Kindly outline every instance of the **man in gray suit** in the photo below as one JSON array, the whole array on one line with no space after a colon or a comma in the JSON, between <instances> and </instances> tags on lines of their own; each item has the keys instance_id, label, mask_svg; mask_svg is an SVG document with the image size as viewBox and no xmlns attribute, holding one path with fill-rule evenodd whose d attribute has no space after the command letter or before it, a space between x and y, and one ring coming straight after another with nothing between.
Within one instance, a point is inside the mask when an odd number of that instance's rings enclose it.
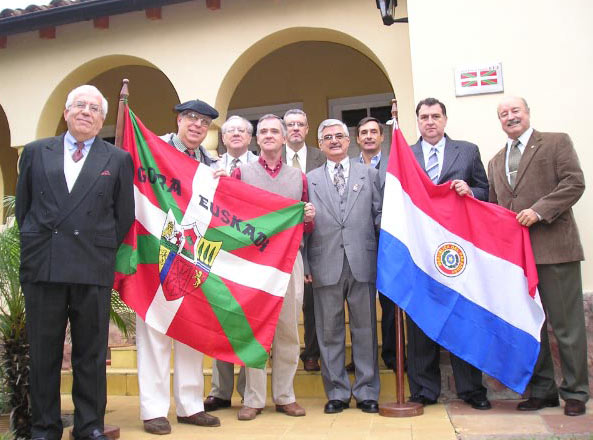
<instances>
[{"instance_id":1,"label":"man in gray suit","mask_svg":"<svg viewBox=\"0 0 593 440\"><path fill-rule=\"evenodd\" d=\"M287 134L286 145L282 152L282 161L297 168L300 168L302 172L306 173L324 164L325 162L325 156L318 148L307 146L305 140L309 130L308 121L306 113L299 109L290 109L285 114L283 118L288 130ZM315 322L313 293L311 283L305 283L304 287L303 306L304 334L304 342L305 346L300 355L305 371L319 371L319 347L315 327Z\"/></svg>"},{"instance_id":2,"label":"man in gray suit","mask_svg":"<svg viewBox=\"0 0 593 440\"><path fill-rule=\"evenodd\" d=\"M322 378L328 400L324 409L325 413L337 413L348 407L352 395L356 399L358 408L365 412L378 412L378 399L380 386L377 353L375 291L377 239L381 213L381 196L380 181L377 170L349 159L347 155L349 143L348 129L344 123L335 119L329 119L322 122L318 130L319 146L327 158L326 165L307 173L310 200L316 208L315 228L307 238L305 268L306 280L313 283L316 328L320 350ZM353 357L356 368L355 380L351 386L345 367L345 327L344 300L348 302Z\"/></svg>"},{"instance_id":3,"label":"man in gray suit","mask_svg":"<svg viewBox=\"0 0 593 440\"><path fill-rule=\"evenodd\" d=\"M425 169L427 174L436 185L448 182L451 189L456 191L459 196L472 196L480 200L488 200L488 182L478 148L475 144L451 139L445 134L447 118L445 105L434 98L428 98L419 102L416 108L417 120L421 137L418 142L411 147L419 164ZM411 393L410 401L426 405L435 403L439 396L441 383L439 361L441 347L427 336L408 316L406 321L408 341L407 351L409 384ZM490 409L491 405L486 396L486 389L482 384L482 372L454 355L450 354L451 361L458 397L474 408L482 410Z\"/></svg>"}]
</instances>

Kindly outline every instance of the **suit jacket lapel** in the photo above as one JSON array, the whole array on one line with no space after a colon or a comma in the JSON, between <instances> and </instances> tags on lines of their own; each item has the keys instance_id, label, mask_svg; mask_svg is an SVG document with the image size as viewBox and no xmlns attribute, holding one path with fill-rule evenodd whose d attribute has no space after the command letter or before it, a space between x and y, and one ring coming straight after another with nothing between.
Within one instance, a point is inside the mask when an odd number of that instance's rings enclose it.
<instances>
[{"instance_id":1,"label":"suit jacket lapel","mask_svg":"<svg viewBox=\"0 0 593 440\"><path fill-rule=\"evenodd\" d=\"M350 170L346 189L347 199L344 217L344 221L346 220L360 193L365 182L366 169L356 166L354 161L352 159L350 162Z\"/></svg>"},{"instance_id":2,"label":"suit jacket lapel","mask_svg":"<svg viewBox=\"0 0 593 440\"><path fill-rule=\"evenodd\" d=\"M98 136L93 143L83 166L78 176L68 199L61 212L58 222L60 222L69 215L69 214L80 202L86 195L100 175L101 171L104 170L107 163L111 155L102 140Z\"/></svg>"},{"instance_id":3,"label":"suit jacket lapel","mask_svg":"<svg viewBox=\"0 0 593 440\"><path fill-rule=\"evenodd\" d=\"M327 207L329 211L340 224L342 221L339 214L339 207L337 204L337 194L334 186L330 179L326 165L320 168L318 173L314 173L311 177L311 182L320 201Z\"/></svg>"},{"instance_id":4,"label":"suit jacket lapel","mask_svg":"<svg viewBox=\"0 0 593 440\"><path fill-rule=\"evenodd\" d=\"M443 159L443 163L442 165L438 183L442 183L442 177L445 176L455 161L456 161L459 154L459 146L454 143L447 137L446 138Z\"/></svg>"},{"instance_id":5,"label":"suit jacket lapel","mask_svg":"<svg viewBox=\"0 0 593 440\"><path fill-rule=\"evenodd\" d=\"M45 174L51 190L57 203L60 207L60 211L63 211L62 206L68 198L69 194L64 173L64 134L53 138L47 145L43 147L42 153L42 157Z\"/></svg>"},{"instance_id":6,"label":"suit jacket lapel","mask_svg":"<svg viewBox=\"0 0 593 440\"><path fill-rule=\"evenodd\" d=\"M419 140L418 142L411 147L414 154L418 163L419 163L423 170L425 170L425 166L424 157L421 145L421 141Z\"/></svg>"},{"instance_id":7,"label":"suit jacket lapel","mask_svg":"<svg viewBox=\"0 0 593 440\"><path fill-rule=\"evenodd\" d=\"M541 144L541 138L540 133L534 130L526 145L520 160L519 165L517 172L517 176L515 182L515 187L517 187L521 181L531 161L535 155L539 148Z\"/></svg>"}]
</instances>

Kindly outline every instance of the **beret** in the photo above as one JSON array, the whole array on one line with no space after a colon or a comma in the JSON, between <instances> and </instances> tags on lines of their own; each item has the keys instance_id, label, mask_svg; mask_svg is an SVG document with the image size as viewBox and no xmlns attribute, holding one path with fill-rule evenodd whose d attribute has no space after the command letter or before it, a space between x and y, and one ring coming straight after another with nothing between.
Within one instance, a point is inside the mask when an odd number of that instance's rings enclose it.
<instances>
[{"instance_id":1,"label":"beret","mask_svg":"<svg viewBox=\"0 0 593 440\"><path fill-rule=\"evenodd\" d=\"M187 110L191 110L206 116L210 117L215 120L219 115L218 111L205 102L197 99L196 100L192 100L181 103L175 106L174 110L178 112L182 112Z\"/></svg>"}]
</instances>

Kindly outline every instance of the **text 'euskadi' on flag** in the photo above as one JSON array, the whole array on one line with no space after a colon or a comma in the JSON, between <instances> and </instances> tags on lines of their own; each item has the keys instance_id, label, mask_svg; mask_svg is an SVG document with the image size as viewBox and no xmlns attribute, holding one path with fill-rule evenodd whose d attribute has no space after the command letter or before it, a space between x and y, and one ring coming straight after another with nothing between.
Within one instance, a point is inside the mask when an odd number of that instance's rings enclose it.
<instances>
[{"instance_id":1,"label":"text 'euskadi' on flag","mask_svg":"<svg viewBox=\"0 0 593 440\"><path fill-rule=\"evenodd\" d=\"M229 177L214 178L212 169L194 160L162 140L146 128L126 105L123 148L131 154L135 169L135 188L136 220L117 253L115 289L126 303L151 327L214 358L251 367L264 368L272 342L279 314L303 233L303 203L270 193Z\"/></svg>"},{"instance_id":2,"label":"text 'euskadi' on flag","mask_svg":"<svg viewBox=\"0 0 593 440\"><path fill-rule=\"evenodd\" d=\"M540 349L540 331L545 318L537 289L538 280L528 230L516 221L516 214L499 206L480 201L470 196L459 196L448 184L434 185L417 162L398 128L394 133L386 177L382 220L379 245L377 288L397 304L428 336L451 352L518 392L523 392L531 377Z\"/></svg>"}]
</instances>

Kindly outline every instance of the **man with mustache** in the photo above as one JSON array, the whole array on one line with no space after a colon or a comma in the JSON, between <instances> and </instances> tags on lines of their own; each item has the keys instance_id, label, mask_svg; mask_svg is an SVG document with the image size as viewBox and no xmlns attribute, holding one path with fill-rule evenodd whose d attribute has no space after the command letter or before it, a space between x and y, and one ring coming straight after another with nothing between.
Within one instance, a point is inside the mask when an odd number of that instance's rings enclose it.
<instances>
[{"instance_id":1,"label":"man with mustache","mask_svg":"<svg viewBox=\"0 0 593 440\"><path fill-rule=\"evenodd\" d=\"M32 415L32 440L57 440L62 438L63 428L60 413L60 374L66 326L69 321L72 340L74 422L73 437L78 440L107 440L103 433L106 402L106 365L110 304L117 250L134 220L133 163L129 154L98 137L107 114L108 102L96 87L84 84L68 94L63 115L68 128L66 134L39 140L25 146L19 162L19 175L16 194L16 219L20 229L21 249L20 279L25 299L27 336L30 346L30 392Z\"/></svg>"},{"instance_id":2,"label":"man with mustache","mask_svg":"<svg viewBox=\"0 0 593 440\"><path fill-rule=\"evenodd\" d=\"M141 418L146 432L159 435L170 434L171 426L167 418L170 404L170 371L171 341L174 349L174 373L173 388L176 405L177 421L181 423L210 427L220 426L220 419L205 412L203 403L204 381L202 368L203 354L192 348L148 326L141 318L137 317L136 325L138 376ZM210 157L202 145L213 119L218 118L218 112L205 102L196 99L176 105L178 131L161 136L164 141L193 159L216 169L216 161Z\"/></svg>"},{"instance_id":3,"label":"man with mustache","mask_svg":"<svg viewBox=\"0 0 593 440\"><path fill-rule=\"evenodd\" d=\"M498 107L497 112L501 127L508 137L505 146L489 161L490 202L496 203L517 213L516 220L529 230L539 280L538 289L546 315L546 321L542 327L540 352L531 381L531 397L517 406L519 411L533 411L548 407L559 407L558 393L565 402L564 413L569 416L585 415L589 394L586 333L584 315L580 261L585 258L571 207L581 198L585 188L584 176L570 138L566 133L539 132L530 127L530 110L524 98L508 97L502 100ZM548 321L557 340L563 377L562 384L558 388L554 379L554 369L549 347L547 327Z\"/></svg>"}]
</instances>

